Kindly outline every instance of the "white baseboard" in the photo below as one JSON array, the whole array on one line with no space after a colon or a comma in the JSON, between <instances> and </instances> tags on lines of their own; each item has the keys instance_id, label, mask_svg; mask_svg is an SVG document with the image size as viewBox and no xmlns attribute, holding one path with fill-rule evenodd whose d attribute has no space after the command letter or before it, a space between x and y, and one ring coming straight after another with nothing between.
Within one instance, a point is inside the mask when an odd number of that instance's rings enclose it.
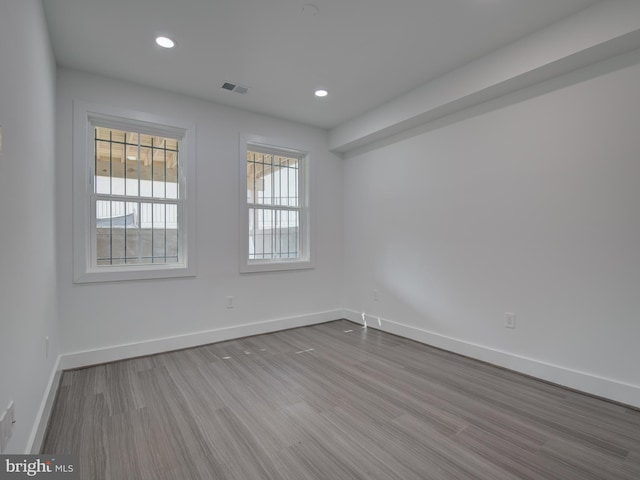
<instances>
[{"instance_id":1,"label":"white baseboard","mask_svg":"<svg viewBox=\"0 0 640 480\"><path fill-rule=\"evenodd\" d=\"M252 323L188 334L65 354L58 357L51 374L28 444L27 452L37 453L41 446L59 383L60 372L64 370L185 348L304 326L314 325L343 318L367 326L489 363L587 393L640 408L640 386L629 384L510 353L468 342L375 316L367 315L348 309L324 312Z\"/></svg>"},{"instance_id":2,"label":"white baseboard","mask_svg":"<svg viewBox=\"0 0 640 480\"><path fill-rule=\"evenodd\" d=\"M468 342L375 316L363 314L346 308L343 312L343 318L373 328L414 340L429 345L476 359L589 394L608 399L638 408L640 408L640 386L630 384L584 372L575 370Z\"/></svg>"},{"instance_id":3,"label":"white baseboard","mask_svg":"<svg viewBox=\"0 0 640 480\"><path fill-rule=\"evenodd\" d=\"M35 454L40 453L41 448L49 418L51 413L56 395L58 390L61 373L60 366L61 356L58 356L54 365L39 409L34 424L32 431L27 444L26 454Z\"/></svg>"},{"instance_id":4,"label":"white baseboard","mask_svg":"<svg viewBox=\"0 0 640 480\"><path fill-rule=\"evenodd\" d=\"M239 338L298 327L322 323L342 318L343 310L333 310L318 313L252 323L182 335L113 346L97 349L65 354L61 356L59 367L60 370L70 369L142 356L149 355Z\"/></svg>"}]
</instances>

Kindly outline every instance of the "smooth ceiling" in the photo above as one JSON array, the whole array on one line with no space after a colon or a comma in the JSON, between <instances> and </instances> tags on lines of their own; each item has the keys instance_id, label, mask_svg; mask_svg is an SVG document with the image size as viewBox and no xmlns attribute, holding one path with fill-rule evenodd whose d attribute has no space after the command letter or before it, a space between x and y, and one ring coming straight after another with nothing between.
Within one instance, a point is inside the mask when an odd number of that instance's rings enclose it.
<instances>
[{"instance_id":1,"label":"smooth ceiling","mask_svg":"<svg viewBox=\"0 0 640 480\"><path fill-rule=\"evenodd\" d=\"M594 0L206 0L43 0L47 21L56 58L59 65L113 77L325 128L334 127L390 100L446 72L598 2ZM165 51L154 44L154 37L159 34L169 35L177 41L177 48ZM250 86L248 94L242 95L219 88L226 81ZM303 14L303 5L313 3L320 9L317 15ZM331 93L324 99L314 98L313 90L324 87Z\"/></svg>"}]
</instances>

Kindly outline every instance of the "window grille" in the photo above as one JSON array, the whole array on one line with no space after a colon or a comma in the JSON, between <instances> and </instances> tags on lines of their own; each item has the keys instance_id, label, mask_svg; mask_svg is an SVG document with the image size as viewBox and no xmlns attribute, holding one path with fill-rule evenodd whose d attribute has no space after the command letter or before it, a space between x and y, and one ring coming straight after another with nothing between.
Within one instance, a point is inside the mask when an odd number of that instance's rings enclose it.
<instances>
[{"instance_id":1,"label":"window grille","mask_svg":"<svg viewBox=\"0 0 640 480\"><path fill-rule=\"evenodd\" d=\"M162 264L172 264L180 261L180 226L182 202L179 189L179 139L94 125L94 186L92 198L95 259L95 266Z\"/></svg>"},{"instance_id":2,"label":"window grille","mask_svg":"<svg viewBox=\"0 0 640 480\"><path fill-rule=\"evenodd\" d=\"M248 261L289 260L301 259L304 255L303 248L304 244L302 236L304 218L303 213L304 203L302 199L302 164L303 156L282 151L271 151L263 150L248 145L247 154L247 193L249 246Z\"/></svg>"}]
</instances>

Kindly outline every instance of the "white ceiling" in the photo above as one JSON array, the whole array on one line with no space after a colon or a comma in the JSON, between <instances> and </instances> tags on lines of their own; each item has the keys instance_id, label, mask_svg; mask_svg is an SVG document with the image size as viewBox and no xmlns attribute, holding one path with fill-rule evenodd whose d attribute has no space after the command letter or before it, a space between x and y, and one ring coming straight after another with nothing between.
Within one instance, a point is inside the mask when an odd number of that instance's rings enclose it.
<instances>
[{"instance_id":1,"label":"white ceiling","mask_svg":"<svg viewBox=\"0 0 640 480\"><path fill-rule=\"evenodd\" d=\"M109 76L325 128L334 127L427 82L431 79L598 2L594 0L86 0L43 0L47 21L56 58L59 65ZM154 44L156 34L166 34L178 41L175 50L164 50ZM220 89L225 81L250 86L249 93L242 95ZM303 5L314 3L320 11L316 16L302 14ZM325 99L314 98L313 91L321 87L330 91Z\"/></svg>"}]
</instances>

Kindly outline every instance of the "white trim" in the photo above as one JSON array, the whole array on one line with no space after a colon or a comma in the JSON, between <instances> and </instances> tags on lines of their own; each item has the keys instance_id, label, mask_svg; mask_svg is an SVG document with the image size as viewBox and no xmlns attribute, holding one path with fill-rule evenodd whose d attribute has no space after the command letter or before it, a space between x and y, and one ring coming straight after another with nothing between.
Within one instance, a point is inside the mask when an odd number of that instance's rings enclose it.
<instances>
[{"instance_id":1,"label":"white trim","mask_svg":"<svg viewBox=\"0 0 640 480\"><path fill-rule=\"evenodd\" d=\"M152 114L112 106L91 104L74 99L73 104L73 270L75 283L131 280L175 277L196 276L196 232L195 228L196 196L196 127L194 123L176 118L167 118ZM92 151L90 129L91 122L95 120L115 128L134 127L148 133L174 135L179 132L181 139L181 167L179 173L179 182L182 192L178 201L182 204L180 232L180 243L182 247L182 261L176 265L132 265L109 267L92 267L93 230L91 226L96 213L91 210L92 167L87 159L88 152Z\"/></svg>"},{"instance_id":2,"label":"white trim","mask_svg":"<svg viewBox=\"0 0 640 480\"><path fill-rule=\"evenodd\" d=\"M363 314L349 309L337 309L329 311L252 323L188 334L65 354L59 356L52 370L27 446L26 453L38 453L42 443L57 391L62 370L85 367L92 365L198 346L293 328L318 324L341 319L345 319L363 325ZM503 367L538 378L635 407L640 407L640 386L629 384L587 373L578 371L460 340L364 313L364 318L367 326L436 347Z\"/></svg>"},{"instance_id":3,"label":"white trim","mask_svg":"<svg viewBox=\"0 0 640 480\"><path fill-rule=\"evenodd\" d=\"M60 366L61 356L58 356L54 365L39 408L35 420L33 428L28 440L25 454L35 454L40 453L40 451L56 395L59 387L61 374Z\"/></svg>"},{"instance_id":4,"label":"white trim","mask_svg":"<svg viewBox=\"0 0 640 480\"><path fill-rule=\"evenodd\" d=\"M473 358L563 386L632 406L640 408L640 386L631 384L585 372L575 370L561 366L476 344L443 335L376 316L364 313L364 319L368 327L377 329L417 341L429 345ZM356 323L363 324L363 314L346 308L343 313L343 317Z\"/></svg>"},{"instance_id":5,"label":"white trim","mask_svg":"<svg viewBox=\"0 0 640 480\"><path fill-rule=\"evenodd\" d=\"M239 137L239 231L239 266L240 273L249 273L306 269L315 268L313 249L313 208L314 202L312 197L313 189L311 184L313 175L311 155L308 148L291 147L290 142L263 136L241 133ZM247 173L246 161L248 145L253 145L260 151L267 153L285 152L301 157L300 170L303 181L299 187L299 193L301 205L300 231L301 239L301 247L304 257L300 259L289 259L258 261L248 261L249 243L249 236L247 220L248 211L246 183Z\"/></svg>"},{"instance_id":6,"label":"white trim","mask_svg":"<svg viewBox=\"0 0 640 480\"><path fill-rule=\"evenodd\" d=\"M101 348L65 354L61 356L59 368L62 370L82 367L97 364L193 347L250 336L274 332L287 329L324 323L342 318L343 310L332 310L323 312L245 324L187 334Z\"/></svg>"}]
</instances>

